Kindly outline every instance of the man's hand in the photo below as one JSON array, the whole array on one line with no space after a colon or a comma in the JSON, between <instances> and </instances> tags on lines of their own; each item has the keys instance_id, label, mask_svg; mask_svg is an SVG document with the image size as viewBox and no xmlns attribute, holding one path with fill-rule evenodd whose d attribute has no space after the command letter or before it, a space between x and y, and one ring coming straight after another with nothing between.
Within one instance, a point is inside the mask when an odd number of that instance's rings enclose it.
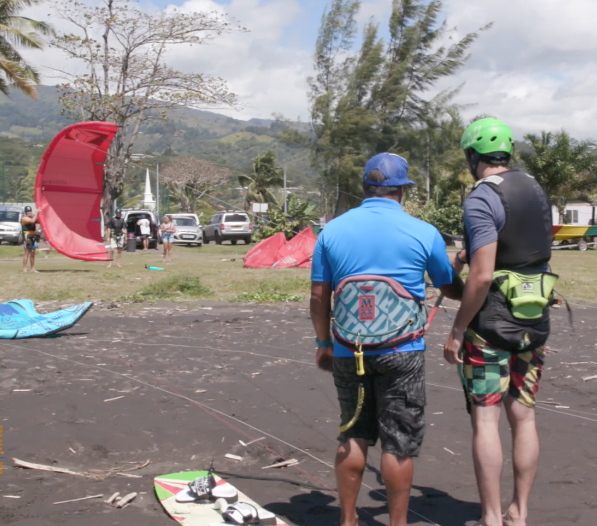
<instances>
[{"instance_id":1,"label":"man's hand","mask_svg":"<svg viewBox=\"0 0 597 526\"><path fill-rule=\"evenodd\" d=\"M316 356L316 363L319 368L320 369L327 372L333 372L333 346L328 347L322 347L318 348Z\"/></svg>"},{"instance_id":2,"label":"man's hand","mask_svg":"<svg viewBox=\"0 0 597 526\"><path fill-rule=\"evenodd\" d=\"M444 357L447 362L451 364L461 364L463 363L459 356L463 341L463 332L459 331L454 328L450 334L448 339L444 346Z\"/></svg>"}]
</instances>

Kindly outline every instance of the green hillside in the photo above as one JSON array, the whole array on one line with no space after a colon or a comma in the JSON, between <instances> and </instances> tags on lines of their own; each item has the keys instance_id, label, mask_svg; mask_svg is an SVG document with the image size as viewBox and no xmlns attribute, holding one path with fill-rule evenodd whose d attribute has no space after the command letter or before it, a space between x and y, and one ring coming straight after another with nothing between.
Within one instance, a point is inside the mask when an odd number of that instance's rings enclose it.
<instances>
[{"instance_id":1,"label":"green hillside","mask_svg":"<svg viewBox=\"0 0 597 526\"><path fill-rule=\"evenodd\" d=\"M235 174L250 171L253 159L267 149L274 152L280 164L287 163L288 185L303 188L305 192L317 190L316 176L309 164L309 152L303 148L286 146L276 138L282 123L273 120L255 119L243 121L211 112L185 108L170 112L166 120L151 120L144 124L135 147L135 153L150 154L164 162L177 155L191 155L231 168ZM0 151L0 163L10 164L12 146L19 155L19 175L23 176L24 166L31 172L35 173L39 157L53 136L63 128L73 122L61 114L61 108L55 87L39 86L39 100L34 101L15 91L9 98L0 94L0 138L3 142ZM133 170L123 198L129 198L139 193L143 179L142 170ZM23 150L31 149L35 150L24 165ZM29 179L26 185L20 185L20 198L32 185ZM12 170L5 176L12 181ZM236 186L236 177L231 182L231 187ZM14 199L9 193L7 200Z\"/></svg>"}]
</instances>

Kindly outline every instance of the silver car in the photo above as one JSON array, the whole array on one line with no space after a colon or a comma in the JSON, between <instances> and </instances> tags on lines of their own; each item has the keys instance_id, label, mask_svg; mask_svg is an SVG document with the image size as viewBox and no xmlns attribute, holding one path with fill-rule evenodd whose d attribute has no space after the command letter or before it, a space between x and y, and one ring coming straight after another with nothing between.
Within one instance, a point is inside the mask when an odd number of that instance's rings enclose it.
<instances>
[{"instance_id":1,"label":"silver car","mask_svg":"<svg viewBox=\"0 0 597 526\"><path fill-rule=\"evenodd\" d=\"M2 205L0 208L0 242L5 241L14 245L18 245L23 243L23 238L21 222L24 212L23 207Z\"/></svg>"},{"instance_id":2,"label":"silver car","mask_svg":"<svg viewBox=\"0 0 597 526\"><path fill-rule=\"evenodd\" d=\"M172 244L183 245L195 245L201 247L203 243L203 235L202 228L195 214L182 214L170 214L173 222L176 227L176 232L173 236Z\"/></svg>"},{"instance_id":3,"label":"silver car","mask_svg":"<svg viewBox=\"0 0 597 526\"><path fill-rule=\"evenodd\" d=\"M213 240L220 245L223 241L230 240L232 244L236 244L238 240L243 240L245 244L251 243L252 231L250 220L248 214L243 211L230 211L216 214L210 218L209 222L203 227L203 237L205 244Z\"/></svg>"}]
</instances>

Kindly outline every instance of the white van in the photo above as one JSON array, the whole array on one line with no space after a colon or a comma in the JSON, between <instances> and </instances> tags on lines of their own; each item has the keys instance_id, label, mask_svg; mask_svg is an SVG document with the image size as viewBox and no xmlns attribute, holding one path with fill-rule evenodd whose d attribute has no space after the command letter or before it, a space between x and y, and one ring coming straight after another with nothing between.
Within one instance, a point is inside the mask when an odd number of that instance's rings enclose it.
<instances>
[{"instance_id":1,"label":"white van","mask_svg":"<svg viewBox=\"0 0 597 526\"><path fill-rule=\"evenodd\" d=\"M0 242L5 241L10 244L17 245L23 244L23 238L21 222L24 214L24 207L20 206L4 205L0 205Z\"/></svg>"}]
</instances>

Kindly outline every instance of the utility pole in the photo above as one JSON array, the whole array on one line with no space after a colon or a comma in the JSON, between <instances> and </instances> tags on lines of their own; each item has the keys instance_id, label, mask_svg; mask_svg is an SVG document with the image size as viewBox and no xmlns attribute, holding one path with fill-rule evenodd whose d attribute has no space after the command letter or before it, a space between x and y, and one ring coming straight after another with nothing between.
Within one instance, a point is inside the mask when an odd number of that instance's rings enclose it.
<instances>
[{"instance_id":1,"label":"utility pole","mask_svg":"<svg viewBox=\"0 0 597 526\"><path fill-rule=\"evenodd\" d=\"M430 149L429 134L427 134L427 154L426 187L426 204L428 204L430 200Z\"/></svg>"},{"instance_id":2,"label":"utility pole","mask_svg":"<svg viewBox=\"0 0 597 526\"><path fill-rule=\"evenodd\" d=\"M284 163L284 212L286 215L287 211L287 177L286 160Z\"/></svg>"},{"instance_id":3,"label":"utility pole","mask_svg":"<svg viewBox=\"0 0 597 526\"><path fill-rule=\"evenodd\" d=\"M159 174L159 163L157 163L156 166L156 180L157 178L156 187L156 213L158 220L159 223L160 219L160 203Z\"/></svg>"},{"instance_id":4,"label":"utility pole","mask_svg":"<svg viewBox=\"0 0 597 526\"><path fill-rule=\"evenodd\" d=\"M6 191L5 172L5 164L3 160L2 165L2 193L3 203L6 203Z\"/></svg>"}]
</instances>

